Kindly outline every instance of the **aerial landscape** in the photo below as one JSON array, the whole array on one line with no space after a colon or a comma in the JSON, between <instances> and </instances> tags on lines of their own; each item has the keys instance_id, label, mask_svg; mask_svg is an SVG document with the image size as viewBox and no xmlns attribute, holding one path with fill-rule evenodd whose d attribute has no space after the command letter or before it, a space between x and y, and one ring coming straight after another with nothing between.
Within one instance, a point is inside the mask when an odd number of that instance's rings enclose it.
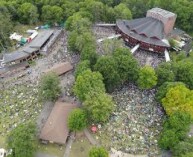
<instances>
[{"instance_id":1,"label":"aerial landscape","mask_svg":"<svg viewBox=\"0 0 193 157\"><path fill-rule=\"evenodd\" d=\"M49 0L0 0L0 157L193 157L193 0Z\"/></svg>"}]
</instances>

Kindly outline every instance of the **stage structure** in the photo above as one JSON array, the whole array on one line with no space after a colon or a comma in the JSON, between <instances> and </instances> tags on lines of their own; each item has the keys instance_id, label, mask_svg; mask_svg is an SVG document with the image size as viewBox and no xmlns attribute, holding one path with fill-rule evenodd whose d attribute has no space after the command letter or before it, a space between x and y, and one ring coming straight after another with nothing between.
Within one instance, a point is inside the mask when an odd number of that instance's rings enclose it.
<instances>
[{"instance_id":1,"label":"stage structure","mask_svg":"<svg viewBox=\"0 0 193 157\"><path fill-rule=\"evenodd\" d=\"M121 36L126 43L128 45L132 47L138 45L139 45L139 48L149 51L157 52L160 53L164 53L165 51L166 50L170 48L170 43L169 45L168 39L170 36L174 26L176 19L177 15L171 12L158 8L154 8L148 11L147 12L146 16L147 17L130 20L117 20L116 23L116 33L121 34Z\"/></svg>"}]
</instances>

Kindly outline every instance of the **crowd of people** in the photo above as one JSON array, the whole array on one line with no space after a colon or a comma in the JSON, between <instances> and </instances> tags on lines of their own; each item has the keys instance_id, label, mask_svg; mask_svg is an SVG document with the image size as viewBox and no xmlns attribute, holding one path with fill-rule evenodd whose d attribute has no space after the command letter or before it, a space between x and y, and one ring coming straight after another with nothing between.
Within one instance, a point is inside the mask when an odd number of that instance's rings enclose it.
<instances>
[{"instance_id":1,"label":"crowd of people","mask_svg":"<svg viewBox=\"0 0 193 157\"><path fill-rule=\"evenodd\" d=\"M155 89L144 91L140 90L135 86L131 84L128 84L112 93L113 98L117 106L115 110L108 123L100 129L99 134L102 144L108 147L128 153L133 154L146 154L153 157L157 156L159 153L159 149L157 143L158 139L157 139L160 132L162 128L162 121L164 113L160 105L156 103L154 98L155 94Z\"/></svg>"}]
</instances>

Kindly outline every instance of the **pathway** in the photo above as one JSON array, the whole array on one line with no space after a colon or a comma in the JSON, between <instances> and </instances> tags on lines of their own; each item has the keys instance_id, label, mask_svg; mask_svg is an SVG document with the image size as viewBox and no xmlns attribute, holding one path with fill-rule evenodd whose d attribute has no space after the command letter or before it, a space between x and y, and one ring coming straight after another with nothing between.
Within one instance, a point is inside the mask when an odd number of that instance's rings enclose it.
<instances>
[{"instance_id":1,"label":"pathway","mask_svg":"<svg viewBox=\"0 0 193 157\"><path fill-rule=\"evenodd\" d=\"M72 144L75 139L75 133L73 133L75 132L71 133L66 144L65 152L63 157L69 157L71 149Z\"/></svg>"},{"instance_id":2,"label":"pathway","mask_svg":"<svg viewBox=\"0 0 193 157\"><path fill-rule=\"evenodd\" d=\"M37 153L36 153L35 157L56 157L58 156L54 156L52 155L39 152Z\"/></svg>"},{"instance_id":3,"label":"pathway","mask_svg":"<svg viewBox=\"0 0 193 157\"><path fill-rule=\"evenodd\" d=\"M89 129L85 129L84 132L85 135L88 139L92 145L96 145L99 146L99 145L98 141L95 140L88 130Z\"/></svg>"}]
</instances>

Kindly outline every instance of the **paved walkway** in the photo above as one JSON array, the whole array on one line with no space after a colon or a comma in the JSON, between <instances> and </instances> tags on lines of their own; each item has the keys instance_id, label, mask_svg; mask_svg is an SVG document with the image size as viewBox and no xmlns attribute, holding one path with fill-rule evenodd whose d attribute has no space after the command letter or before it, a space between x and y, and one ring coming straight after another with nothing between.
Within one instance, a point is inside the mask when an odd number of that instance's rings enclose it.
<instances>
[{"instance_id":1,"label":"paved walkway","mask_svg":"<svg viewBox=\"0 0 193 157\"><path fill-rule=\"evenodd\" d=\"M66 144L65 152L63 157L69 157L71 149L72 144L75 139L75 133L71 133L69 138L68 139L67 143Z\"/></svg>"},{"instance_id":2,"label":"paved walkway","mask_svg":"<svg viewBox=\"0 0 193 157\"><path fill-rule=\"evenodd\" d=\"M92 136L88 130L89 129L85 129L84 131L85 135L93 146L94 145L100 146L99 145L98 141L95 140L93 136Z\"/></svg>"}]
</instances>

